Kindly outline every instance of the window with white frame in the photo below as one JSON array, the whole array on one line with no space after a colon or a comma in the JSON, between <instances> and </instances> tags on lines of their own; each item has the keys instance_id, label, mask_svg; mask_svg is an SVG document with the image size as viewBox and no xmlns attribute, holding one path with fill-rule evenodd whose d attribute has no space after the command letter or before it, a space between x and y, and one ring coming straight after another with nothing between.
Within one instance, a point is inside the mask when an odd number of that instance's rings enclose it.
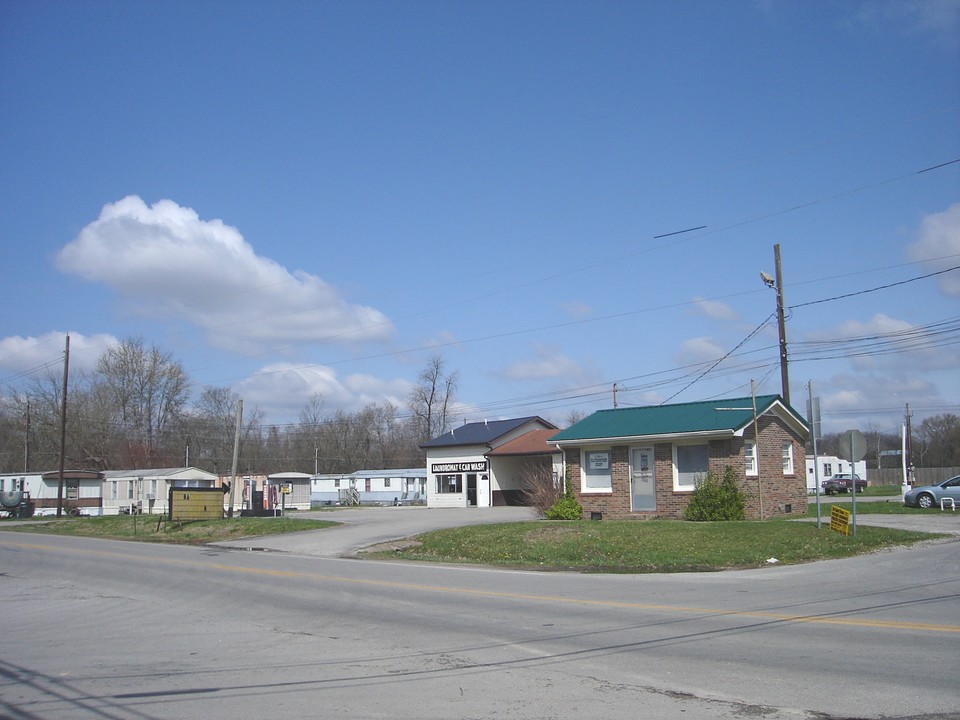
<instances>
[{"instance_id":1,"label":"window with white frame","mask_svg":"<svg viewBox=\"0 0 960 720\"><path fill-rule=\"evenodd\" d=\"M127 483L127 499L133 500L134 496L134 481L130 479Z\"/></svg>"},{"instance_id":2,"label":"window with white frame","mask_svg":"<svg viewBox=\"0 0 960 720\"><path fill-rule=\"evenodd\" d=\"M582 454L582 492L612 492L612 482L610 456L609 450L598 451L594 450L584 450Z\"/></svg>"},{"instance_id":3,"label":"window with white frame","mask_svg":"<svg viewBox=\"0 0 960 720\"><path fill-rule=\"evenodd\" d=\"M824 463L823 466L822 477L829 477L833 475L832 467L832 463Z\"/></svg>"},{"instance_id":4,"label":"window with white frame","mask_svg":"<svg viewBox=\"0 0 960 720\"><path fill-rule=\"evenodd\" d=\"M794 470L793 443L790 441L784 441L782 445L783 469L784 475L794 475Z\"/></svg>"},{"instance_id":5,"label":"window with white frame","mask_svg":"<svg viewBox=\"0 0 960 720\"><path fill-rule=\"evenodd\" d=\"M756 442L753 440L746 440L744 443L744 449L745 471L747 476L756 476L758 473L758 469L756 451Z\"/></svg>"},{"instance_id":6,"label":"window with white frame","mask_svg":"<svg viewBox=\"0 0 960 720\"><path fill-rule=\"evenodd\" d=\"M707 444L693 444L689 445L674 445L674 490L694 490L696 481L705 477L709 469L709 453Z\"/></svg>"},{"instance_id":7,"label":"window with white frame","mask_svg":"<svg viewBox=\"0 0 960 720\"><path fill-rule=\"evenodd\" d=\"M391 478L385 478L384 481L384 488L390 488L391 486Z\"/></svg>"},{"instance_id":8,"label":"window with white frame","mask_svg":"<svg viewBox=\"0 0 960 720\"><path fill-rule=\"evenodd\" d=\"M112 481L109 483L110 489L110 500L118 500L118 487L119 483L116 481Z\"/></svg>"}]
</instances>

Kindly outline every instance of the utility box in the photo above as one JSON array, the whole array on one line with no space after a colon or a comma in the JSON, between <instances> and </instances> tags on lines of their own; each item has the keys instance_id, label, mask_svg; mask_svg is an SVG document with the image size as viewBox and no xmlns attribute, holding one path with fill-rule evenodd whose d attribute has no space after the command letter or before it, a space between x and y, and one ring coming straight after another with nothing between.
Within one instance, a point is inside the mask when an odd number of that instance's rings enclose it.
<instances>
[{"instance_id":1,"label":"utility box","mask_svg":"<svg viewBox=\"0 0 960 720\"><path fill-rule=\"evenodd\" d=\"M189 488L171 487L169 491L169 520L178 522L199 520L220 519L224 516L224 509L223 504L224 488Z\"/></svg>"}]
</instances>

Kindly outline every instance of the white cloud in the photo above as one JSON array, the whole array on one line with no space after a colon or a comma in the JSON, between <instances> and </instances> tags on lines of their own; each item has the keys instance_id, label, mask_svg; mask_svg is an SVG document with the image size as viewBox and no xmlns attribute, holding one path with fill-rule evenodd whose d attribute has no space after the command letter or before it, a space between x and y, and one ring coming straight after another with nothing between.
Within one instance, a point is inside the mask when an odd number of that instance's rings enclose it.
<instances>
[{"instance_id":1,"label":"white cloud","mask_svg":"<svg viewBox=\"0 0 960 720\"><path fill-rule=\"evenodd\" d=\"M104 206L98 219L85 227L55 258L60 271L106 285L118 293L135 311L144 316L187 321L205 330L211 342L225 349L251 353L288 344L325 343L352 343L386 340L393 332L392 322L381 312L369 307L350 304L318 276L301 270L291 272L271 259L257 255L238 230L218 220L201 220L195 211L164 199L149 207L139 197L131 196Z\"/></svg>"},{"instance_id":2,"label":"white cloud","mask_svg":"<svg viewBox=\"0 0 960 720\"><path fill-rule=\"evenodd\" d=\"M872 423L876 424L879 416L887 420L889 426L880 428L885 432L896 432L905 412L908 402L912 407L937 406L944 402L937 385L908 373L898 374L857 373L853 374L838 374L818 384L816 391L821 403L825 433L840 432L853 428L864 428Z\"/></svg>"},{"instance_id":3,"label":"white cloud","mask_svg":"<svg viewBox=\"0 0 960 720\"><path fill-rule=\"evenodd\" d=\"M390 403L403 410L412 385L403 379L385 380L368 375L356 374L338 378L335 370L327 366L315 365L302 366L290 363L274 363L264 367L257 373L239 383L236 390L250 406L261 408L268 417L296 418L299 412L314 395L319 396L327 410L353 413L372 403L382 404Z\"/></svg>"},{"instance_id":4,"label":"white cloud","mask_svg":"<svg viewBox=\"0 0 960 720\"><path fill-rule=\"evenodd\" d=\"M898 344L876 345L877 352L871 354L868 347L860 343L846 355L855 370L864 371L877 369L898 370L908 369L915 372L941 370L960 366L960 352L940 343L935 335L921 331L909 322L890 317L882 313L877 313L867 322L849 320L832 329L809 334L805 340L812 343L831 343L858 338L875 338L879 344L888 341ZM834 349L831 354L843 353L842 349ZM882 352L885 348L891 352Z\"/></svg>"},{"instance_id":5,"label":"white cloud","mask_svg":"<svg viewBox=\"0 0 960 720\"><path fill-rule=\"evenodd\" d=\"M918 233L918 239L907 248L908 257L916 261L928 261L933 268L943 270L960 265L960 203L951 205L945 212L928 215L922 220ZM960 295L960 269L940 275L939 283L941 290L948 295Z\"/></svg>"},{"instance_id":6,"label":"white cloud","mask_svg":"<svg viewBox=\"0 0 960 720\"><path fill-rule=\"evenodd\" d=\"M674 361L683 366L703 362L713 361L726 355L727 350L712 339L707 337L698 337L684 341L674 356Z\"/></svg>"},{"instance_id":7,"label":"white cloud","mask_svg":"<svg viewBox=\"0 0 960 720\"><path fill-rule=\"evenodd\" d=\"M734 320L738 319L738 314L732 307L725 303L713 300L709 300L699 297L694 297L694 304L693 313L715 320Z\"/></svg>"},{"instance_id":8,"label":"white cloud","mask_svg":"<svg viewBox=\"0 0 960 720\"><path fill-rule=\"evenodd\" d=\"M503 375L512 380L537 380L563 378L582 378L583 370L576 361L560 352L557 348L541 345L536 348L537 359L519 361L503 370Z\"/></svg>"},{"instance_id":9,"label":"white cloud","mask_svg":"<svg viewBox=\"0 0 960 720\"><path fill-rule=\"evenodd\" d=\"M118 339L108 334L87 335L54 331L38 337L28 337L12 336L0 339L0 371L18 377L43 377L49 370L56 374L61 373L66 342L66 335L70 335L70 352L69 367L71 376L78 372L88 372L95 369L99 358L107 349L118 344Z\"/></svg>"},{"instance_id":10,"label":"white cloud","mask_svg":"<svg viewBox=\"0 0 960 720\"><path fill-rule=\"evenodd\" d=\"M876 31L885 31L888 27L906 36L929 41L951 51L957 47L960 34L960 4L955 0L869 0L860 3L850 21L853 26Z\"/></svg>"},{"instance_id":11,"label":"white cloud","mask_svg":"<svg viewBox=\"0 0 960 720\"><path fill-rule=\"evenodd\" d=\"M584 320L593 316L594 312L592 307L584 303L576 301L570 301L560 304L565 313L575 320Z\"/></svg>"}]
</instances>

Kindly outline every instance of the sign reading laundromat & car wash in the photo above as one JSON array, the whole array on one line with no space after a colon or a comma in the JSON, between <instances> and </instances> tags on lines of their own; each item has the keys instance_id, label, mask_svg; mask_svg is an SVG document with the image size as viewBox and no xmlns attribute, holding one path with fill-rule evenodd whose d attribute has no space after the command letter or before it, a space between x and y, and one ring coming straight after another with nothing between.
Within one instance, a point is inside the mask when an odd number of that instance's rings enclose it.
<instances>
[{"instance_id":1,"label":"sign reading laundromat & car wash","mask_svg":"<svg viewBox=\"0 0 960 720\"><path fill-rule=\"evenodd\" d=\"M464 462L437 463L431 464L431 473L449 473L472 472L483 472L487 471L487 461L466 461Z\"/></svg>"}]
</instances>

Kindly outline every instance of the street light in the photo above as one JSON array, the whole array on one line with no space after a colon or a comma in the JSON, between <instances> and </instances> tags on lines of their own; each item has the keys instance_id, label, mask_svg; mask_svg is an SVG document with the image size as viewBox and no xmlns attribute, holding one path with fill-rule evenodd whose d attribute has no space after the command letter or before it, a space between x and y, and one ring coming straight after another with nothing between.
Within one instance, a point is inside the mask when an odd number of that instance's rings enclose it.
<instances>
[{"instance_id":1,"label":"street light","mask_svg":"<svg viewBox=\"0 0 960 720\"><path fill-rule=\"evenodd\" d=\"M768 288L775 289L777 294L777 311L779 342L781 377L781 394L786 404L790 406L787 345L786 340L783 295L783 290L781 270L780 249L779 244L774 244L775 260L775 278L764 272L760 273L761 279Z\"/></svg>"}]
</instances>

